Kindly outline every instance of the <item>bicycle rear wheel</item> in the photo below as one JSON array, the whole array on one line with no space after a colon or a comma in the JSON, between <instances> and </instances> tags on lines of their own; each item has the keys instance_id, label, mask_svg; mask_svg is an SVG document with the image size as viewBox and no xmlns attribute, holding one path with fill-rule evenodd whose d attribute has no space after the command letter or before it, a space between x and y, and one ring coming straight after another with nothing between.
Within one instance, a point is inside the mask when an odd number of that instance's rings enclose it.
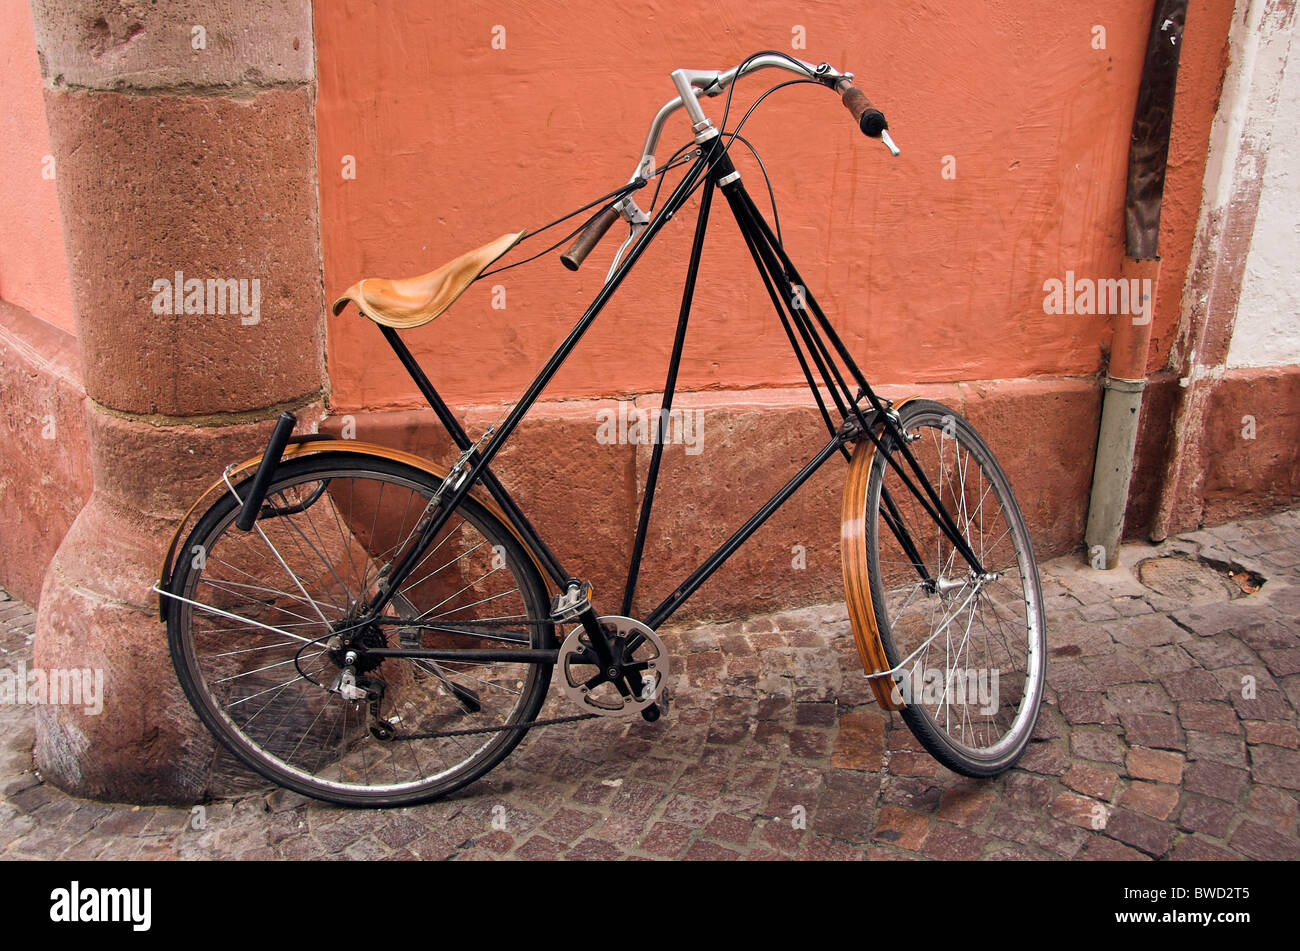
<instances>
[{"instance_id":1,"label":"bicycle rear wheel","mask_svg":"<svg viewBox=\"0 0 1300 951\"><path fill-rule=\"evenodd\" d=\"M391 806L426 801L459 789L483 775L515 748L526 729L499 729L534 720L549 686L550 664L387 658L357 672L357 682L371 692L371 700L347 700L337 691L346 657L333 644L342 630L370 647L554 649L555 644L545 586L534 564L500 518L470 496L461 503L395 595L380 622L362 630L352 624L402 552L408 550L441 480L425 471L383 457L324 452L286 461L278 468L252 531L242 532L234 525L241 503L228 491L199 519L180 554L170 587L167 616L170 649L178 677L197 714L227 749L264 777L306 795L348 805ZM375 715L395 728L387 737ZM476 730L451 736L424 737L428 734ZM234 487L242 497L252 477Z\"/></svg>"},{"instance_id":2,"label":"bicycle rear wheel","mask_svg":"<svg viewBox=\"0 0 1300 951\"><path fill-rule=\"evenodd\" d=\"M902 717L926 749L948 768L971 777L989 777L1010 768L1023 753L1034 733L1045 681L1045 623L1039 577L1029 534L1009 483L991 450L967 420L936 401L912 400L897 409L910 450L991 580L977 579L964 559L889 463L891 456L916 481L895 440L887 435L872 461L866 494L865 547L872 602L881 641L903 701ZM889 522L904 528L914 547L909 554Z\"/></svg>"}]
</instances>

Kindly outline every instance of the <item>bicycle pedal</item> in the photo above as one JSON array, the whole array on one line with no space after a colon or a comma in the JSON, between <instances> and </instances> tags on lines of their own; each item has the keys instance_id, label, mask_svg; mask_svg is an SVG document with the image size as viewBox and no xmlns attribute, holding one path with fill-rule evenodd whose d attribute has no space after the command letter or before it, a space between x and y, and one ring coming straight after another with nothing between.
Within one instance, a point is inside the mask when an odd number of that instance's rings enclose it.
<instances>
[{"instance_id":1,"label":"bicycle pedal","mask_svg":"<svg viewBox=\"0 0 1300 951\"><path fill-rule=\"evenodd\" d=\"M565 592L556 594L552 600L551 613L551 619L557 623L561 623L575 620L584 612L590 608L590 595L593 589L590 582L570 583Z\"/></svg>"},{"instance_id":2,"label":"bicycle pedal","mask_svg":"<svg viewBox=\"0 0 1300 951\"><path fill-rule=\"evenodd\" d=\"M670 702L666 687L661 686L655 695L655 702L640 712L642 716L647 722L654 722L668 715L670 711Z\"/></svg>"}]
</instances>

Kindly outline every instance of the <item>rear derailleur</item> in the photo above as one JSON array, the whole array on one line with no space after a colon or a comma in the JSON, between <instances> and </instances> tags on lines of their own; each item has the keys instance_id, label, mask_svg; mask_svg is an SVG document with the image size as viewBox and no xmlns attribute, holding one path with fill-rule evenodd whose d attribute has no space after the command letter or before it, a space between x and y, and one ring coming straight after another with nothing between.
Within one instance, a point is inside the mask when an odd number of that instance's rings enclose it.
<instances>
[{"instance_id":1,"label":"rear derailleur","mask_svg":"<svg viewBox=\"0 0 1300 951\"><path fill-rule=\"evenodd\" d=\"M369 732L378 740L391 740L396 734L397 723L384 718L380 712L387 685L383 678L373 673L357 674L353 666L349 665L341 670L331 690L346 700L356 703L366 702L372 721Z\"/></svg>"}]
</instances>

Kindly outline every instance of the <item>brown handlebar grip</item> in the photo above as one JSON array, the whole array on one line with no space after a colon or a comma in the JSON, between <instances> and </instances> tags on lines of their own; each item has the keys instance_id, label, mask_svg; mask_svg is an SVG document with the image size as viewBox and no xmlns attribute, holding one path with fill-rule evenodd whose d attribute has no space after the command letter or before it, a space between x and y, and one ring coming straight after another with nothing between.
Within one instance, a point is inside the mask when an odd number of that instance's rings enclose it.
<instances>
[{"instance_id":1,"label":"brown handlebar grip","mask_svg":"<svg viewBox=\"0 0 1300 951\"><path fill-rule=\"evenodd\" d=\"M850 111L862 132L869 137L878 137L889 126L883 114L875 108L864 93L856 87L850 86L842 93L842 100L846 108Z\"/></svg>"},{"instance_id":2,"label":"brown handlebar grip","mask_svg":"<svg viewBox=\"0 0 1300 951\"><path fill-rule=\"evenodd\" d=\"M572 271L578 270L584 260L613 224L621 215L611 206L606 207L578 236L567 252L560 257L565 267Z\"/></svg>"}]
</instances>

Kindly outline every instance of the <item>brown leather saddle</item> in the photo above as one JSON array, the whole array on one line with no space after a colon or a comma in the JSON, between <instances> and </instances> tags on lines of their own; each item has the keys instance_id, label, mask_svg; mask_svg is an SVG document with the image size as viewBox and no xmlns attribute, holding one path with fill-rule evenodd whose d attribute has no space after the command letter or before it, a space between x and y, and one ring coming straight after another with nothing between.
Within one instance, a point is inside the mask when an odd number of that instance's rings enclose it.
<instances>
[{"instance_id":1,"label":"brown leather saddle","mask_svg":"<svg viewBox=\"0 0 1300 951\"><path fill-rule=\"evenodd\" d=\"M491 242L458 257L439 268L421 276L394 280L374 278L362 279L350 287L331 307L335 315L339 315L349 302L355 302L362 313L379 324L399 329L410 329L424 325L442 314L493 263L518 243L527 231L504 235Z\"/></svg>"}]
</instances>

